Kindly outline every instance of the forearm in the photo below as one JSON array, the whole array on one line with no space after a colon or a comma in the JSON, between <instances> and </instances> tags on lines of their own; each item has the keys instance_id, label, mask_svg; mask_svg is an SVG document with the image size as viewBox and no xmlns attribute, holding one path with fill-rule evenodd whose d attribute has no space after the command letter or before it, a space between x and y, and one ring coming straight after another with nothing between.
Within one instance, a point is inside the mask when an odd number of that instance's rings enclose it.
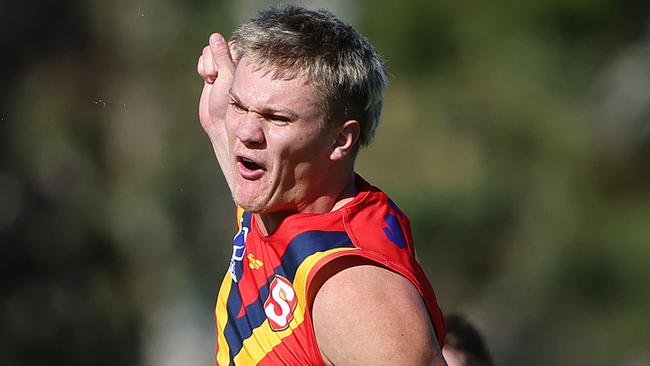
<instances>
[{"instance_id":1,"label":"forearm","mask_svg":"<svg viewBox=\"0 0 650 366\"><path fill-rule=\"evenodd\" d=\"M228 187L232 193L233 188L232 183L232 164L228 147L228 143L225 132L225 127L216 125L211 128L215 131L210 131L209 135L215 155Z\"/></svg>"},{"instance_id":2,"label":"forearm","mask_svg":"<svg viewBox=\"0 0 650 366\"><path fill-rule=\"evenodd\" d=\"M221 35L215 33L210 36L209 45L204 47L197 64L197 72L204 81L203 87L199 102L199 119L212 144L215 155L229 188L232 193L232 166L225 127L225 116L229 98L228 93L232 82L235 65L231 57L229 47Z\"/></svg>"}]
</instances>

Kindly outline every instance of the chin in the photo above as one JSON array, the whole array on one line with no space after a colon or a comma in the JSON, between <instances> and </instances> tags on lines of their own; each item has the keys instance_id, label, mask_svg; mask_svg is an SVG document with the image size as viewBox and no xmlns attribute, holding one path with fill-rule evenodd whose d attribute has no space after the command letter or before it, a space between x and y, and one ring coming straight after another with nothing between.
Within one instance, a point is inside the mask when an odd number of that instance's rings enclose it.
<instances>
[{"instance_id":1,"label":"chin","mask_svg":"<svg viewBox=\"0 0 650 366\"><path fill-rule=\"evenodd\" d=\"M264 201L254 199L250 200L243 199L235 197L233 197L233 201L234 201L236 205L240 207L246 211L254 213L265 213L268 209ZM255 197L258 198L260 197Z\"/></svg>"}]
</instances>

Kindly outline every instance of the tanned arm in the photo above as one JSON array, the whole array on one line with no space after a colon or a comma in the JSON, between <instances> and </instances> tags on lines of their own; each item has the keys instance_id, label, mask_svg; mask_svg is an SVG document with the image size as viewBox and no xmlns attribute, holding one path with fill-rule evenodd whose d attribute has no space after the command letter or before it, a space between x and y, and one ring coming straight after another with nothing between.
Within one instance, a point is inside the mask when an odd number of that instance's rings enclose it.
<instances>
[{"instance_id":1,"label":"tanned arm","mask_svg":"<svg viewBox=\"0 0 650 366\"><path fill-rule=\"evenodd\" d=\"M229 102L229 93L233 80L235 65L228 44L220 34L214 32L209 39L209 44L203 48L202 53L198 60L197 71L204 81L203 88L199 103L199 117L202 127L209 137L219 164L229 187L232 192L232 169L229 156L228 142L225 131L225 115Z\"/></svg>"},{"instance_id":2,"label":"tanned arm","mask_svg":"<svg viewBox=\"0 0 650 366\"><path fill-rule=\"evenodd\" d=\"M379 266L365 264L350 267L339 272L325 282L315 296L312 309L314 328L321 353L327 364L339 366L370 365L421 365L446 366L438 344L425 306L417 290L406 278Z\"/></svg>"}]
</instances>

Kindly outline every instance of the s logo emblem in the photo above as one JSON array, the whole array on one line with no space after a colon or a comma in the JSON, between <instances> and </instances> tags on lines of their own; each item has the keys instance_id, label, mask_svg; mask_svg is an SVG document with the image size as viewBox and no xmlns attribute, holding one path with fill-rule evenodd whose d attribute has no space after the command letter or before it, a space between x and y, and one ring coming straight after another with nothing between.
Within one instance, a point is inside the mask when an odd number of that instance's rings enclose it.
<instances>
[{"instance_id":1,"label":"s logo emblem","mask_svg":"<svg viewBox=\"0 0 650 366\"><path fill-rule=\"evenodd\" d=\"M290 282L285 278L276 274L269 287L269 295L264 304L264 309L270 326L273 331L280 331L286 329L293 318L293 312L295 309L297 304L297 300L295 292Z\"/></svg>"}]
</instances>

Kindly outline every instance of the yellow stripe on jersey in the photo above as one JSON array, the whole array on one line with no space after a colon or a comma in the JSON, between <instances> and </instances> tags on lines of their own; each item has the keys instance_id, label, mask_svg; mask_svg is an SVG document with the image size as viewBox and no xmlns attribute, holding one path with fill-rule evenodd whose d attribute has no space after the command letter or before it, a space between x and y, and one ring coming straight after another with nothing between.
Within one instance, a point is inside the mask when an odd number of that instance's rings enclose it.
<instances>
[{"instance_id":1,"label":"yellow stripe on jersey","mask_svg":"<svg viewBox=\"0 0 650 366\"><path fill-rule=\"evenodd\" d=\"M298 268L293 282L293 286L298 300L298 303L294 312L294 316L287 329L278 332L271 329L268 321L264 321L260 326L254 329L251 336L243 341L243 346L240 352L234 359L235 365L255 365L265 357L276 346L281 343L281 340L292 334L293 330L303 323L307 307L306 288L309 274L315 265L323 258L331 254L342 251L357 250L356 248L337 248L315 253L305 259Z\"/></svg>"},{"instance_id":2,"label":"yellow stripe on jersey","mask_svg":"<svg viewBox=\"0 0 650 366\"><path fill-rule=\"evenodd\" d=\"M240 353L234 357L234 365L255 365L261 360L276 346L281 343L281 340L292 334L293 330L299 326L304 320L304 310L298 305L294 311L294 316L287 329L277 332L272 330L267 320L265 321L260 326L254 329L250 337L243 341L243 345Z\"/></svg>"},{"instance_id":3,"label":"yellow stripe on jersey","mask_svg":"<svg viewBox=\"0 0 650 366\"><path fill-rule=\"evenodd\" d=\"M307 280L311 271L316 264L326 256L339 252L357 250L357 248L335 248L322 252L318 252L306 258L297 269L293 284L295 290L298 296L299 306L306 308L307 295L306 292Z\"/></svg>"},{"instance_id":4,"label":"yellow stripe on jersey","mask_svg":"<svg viewBox=\"0 0 650 366\"><path fill-rule=\"evenodd\" d=\"M242 227L242 218L245 211L242 207L238 206L236 208L236 219L237 227L238 231L240 231Z\"/></svg>"},{"instance_id":5,"label":"yellow stripe on jersey","mask_svg":"<svg viewBox=\"0 0 650 366\"><path fill-rule=\"evenodd\" d=\"M228 343L225 336L225 329L228 319L227 303L228 295L230 292L232 284L232 280L228 274L226 274L219 291L219 294L225 294L225 296L219 296L217 300L217 304L215 308L215 315L217 327L217 333L218 337L217 342L218 347L217 358L217 365L228 365L230 361L230 352Z\"/></svg>"}]
</instances>

